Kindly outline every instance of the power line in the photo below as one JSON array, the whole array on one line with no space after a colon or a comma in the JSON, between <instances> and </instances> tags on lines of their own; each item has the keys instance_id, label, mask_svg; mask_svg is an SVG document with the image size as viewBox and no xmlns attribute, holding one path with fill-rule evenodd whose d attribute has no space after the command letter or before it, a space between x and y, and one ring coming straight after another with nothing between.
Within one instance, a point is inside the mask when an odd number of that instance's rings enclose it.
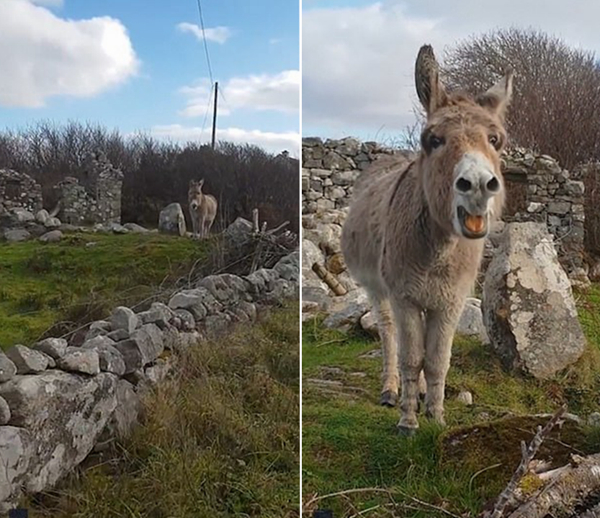
<instances>
[{"instance_id":1,"label":"power line","mask_svg":"<svg viewBox=\"0 0 600 518\"><path fill-rule=\"evenodd\" d=\"M202 11L201 0L197 0L197 4L198 8L203 40L206 57L211 85L214 85L211 63L208 48L205 32L204 22L203 17Z\"/></svg>"},{"instance_id":2,"label":"power line","mask_svg":"<svg viewBox=\"0 0 600 518\"><path fill-rule=\"evenodd\" d=\"M212 96L214 89L214 83L211 88L210 93L208 97L208 100L204 118L202 128L202 134L204 134L205 127L207 119L211 104Z\"/></svg>"}]
</instances>

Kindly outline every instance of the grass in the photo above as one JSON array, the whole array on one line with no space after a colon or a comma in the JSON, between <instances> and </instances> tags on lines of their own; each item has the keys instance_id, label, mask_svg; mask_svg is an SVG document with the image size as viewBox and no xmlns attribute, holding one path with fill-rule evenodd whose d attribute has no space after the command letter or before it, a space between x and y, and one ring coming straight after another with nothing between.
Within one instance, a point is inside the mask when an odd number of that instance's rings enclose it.
<instances>
[{"instance_id":1,"label":"grass","mask_svg":"<svg viewBox=\"0 0 600 518\"><path fill-rule=\"evenodd\" d=\"M577 295L580 318L589 343L587 351L577 364L552 380L542 381L506 372L491 350L472 339L456 337L446 391L446 429L421 418L419 432L412 438L399 437L395 431L397 411L378 406L381 359L368 354L379 348L379 343L361 334L347 335L324 329L317 318L303 324L303 489L304 511L307 516L316 508L333 510L335 518L363 516L401 516L405 518L447 517L449 512L462 517L474 517L497 496L508 480L520 457L519 440L530 440L537 424L525 415L552 412L562 403L568 403L569 411L583 416L600 409L600 288L596 285L589 293ZM541 455L552 455L557 463L574 451L585 452L600 451L600 433L585 427L569 425L556 431L556 437L546 441ZM468 407L458 402L456 397L461 390L472 391L475 404ZM464 433L476 425L478 432L466 439Z\"/></svg>"},{"instance_id":2,"label":"grass","mask_svg":"<svg viewBox=\"0 0 600 518\"><path fill-rule=\"evenodd\" d=\"M34 241L0 245L0 348L7 348L16 343L31 344L52 328L55 335L92 320L106 317L114 307L121 304L129 305L142 301L156 292L161 283L168 283L185 274L194 262L206 255L210 246L209 242L200 243L189 239L153 234L108 235L98 234L74 234L66 236L60 243L43 245Z\"/></svg>"},{"instance_id":3,"label":"grass","mask_svg":"<svg viewBox=\"0 0 600 518\"><path fill-rule=\"evenodd\" d=\"M241 327L230 336L213 343L201 343L184 353L179 362L177 377L162 384L145 399L146 422L97 465L67 479L58 491L45 495L30 507L30 516L37 518L110 518L115 517L176 518L227 517L231 516L294 517L299 515L299 304L292 303L286 307L275 310L253 327Z\"/></svg>"}]
</instances>

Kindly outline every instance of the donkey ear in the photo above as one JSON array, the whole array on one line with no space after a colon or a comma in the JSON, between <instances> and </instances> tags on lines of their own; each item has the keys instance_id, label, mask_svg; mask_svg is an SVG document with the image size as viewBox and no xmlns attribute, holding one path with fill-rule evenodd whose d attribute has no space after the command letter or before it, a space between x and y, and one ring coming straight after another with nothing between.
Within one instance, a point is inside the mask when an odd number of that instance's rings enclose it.
<instances>
[{"instance_id":1,"label":"donkey ear","mask_svg":"<svg viewBox=\"0 0 600 518\"><path fill-rule=\"evenodd\" d=\"M201 187L204 185L204 179L202 179L198 181L198 186Z\"/></svg>"},{"instance_id":2,"label":"donkey ear","mask_svg":"<svg viewBox=\"0 0 600 518\"><path fill-rule=\"evenodd\" d=\"M418 97L425 110L428 115L432 114L435 110L445 105L448 98L445 88L439 78L439 66L434 54L433 49L430 45L423 45L420 49L416 60L415 69L415 84Z\"/></svg>"},{"instance_id":3,"label":"donkey ear","mask_svg":"<svg viewBox=\"0 0 600 518\"><path fill-rule=\"evenodd\" d=\"M508 69L503 78L501 79L489 89L478 97L477 102L483 107L491 111L502 118L504 117L512 96L513 84L513 71Z\"/></svg>"}]
</instances>

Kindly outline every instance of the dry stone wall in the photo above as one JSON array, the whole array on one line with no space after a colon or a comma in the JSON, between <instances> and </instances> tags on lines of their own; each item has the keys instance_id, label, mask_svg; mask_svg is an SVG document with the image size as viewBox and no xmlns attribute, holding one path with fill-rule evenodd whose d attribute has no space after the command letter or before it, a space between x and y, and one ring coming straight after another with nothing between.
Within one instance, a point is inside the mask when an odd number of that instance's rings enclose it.
<instances>
[{"instance_id":1,"label":"dry stone wall","mask_svg":"<svg viewBox=\"0 0 600 518\"><path fill-rule=\"evenodd\" d=\"M298 296L299 274L299 251L282 258L272 269L261 269L245 277L228 274L207 276L187 289L175 293L167 303L154 303L146 310L137 313L126 307L119 307L105 320L93 322L82 339L48 338L30 346L16 345L0 355L0 513L10 509L24 493L36 493L50 488L86 458L89 453L112 438L125 436L136 423L144 390L165 378L176 366L176 355L164 354L166 350L192 347L200 341L225 334L235 322L252 322L261 306Z\"/></svg>"},{"instance_id":2,"label":"dry stone wall","mask_svg":"<svg viewBox=\"0 0 600 518\"><path fill-rule=\"evenodd\" d=\"M503 219L508 222L517 221L545 222L549 232L554 237L561 264L573 278L585 277L584 252L585 198L583 182L562 168L551 156L535 154L516 148L503 156L503 170L507 184L507 206ZM409 160L413 155L408 152L389 149L372 142L362 143L352 138L337 140L314 138L304 138L302 146L303 165L302 182L303 214L320 213L349 206L354 183L362 171L382 155L396 155Z\"/></svg>"}]
</instances>

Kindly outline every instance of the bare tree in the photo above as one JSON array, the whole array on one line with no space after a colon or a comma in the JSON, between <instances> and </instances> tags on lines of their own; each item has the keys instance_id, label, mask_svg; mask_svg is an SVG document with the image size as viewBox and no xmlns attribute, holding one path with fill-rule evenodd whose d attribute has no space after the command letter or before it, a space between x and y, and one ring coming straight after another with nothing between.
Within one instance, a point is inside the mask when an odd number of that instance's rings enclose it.
<instances>
[{"instance_id":1,"label":"bare tree","mask_svg":"<svg viewBox=\"0 0 600 518\"><path fill-rule=\"evenodd\" d=\"M537 31L512 28L498 30L466 40L446 52L443 71L449 85L472 92L480 91L491 84L509 68L515 71L515 90L507 120L508 129L513 144L529 148L556 157L563 166L570 168L584 161L600 158L600 69L593 53L569 47L560 39Z\"/></svg>"}]
</instances>

